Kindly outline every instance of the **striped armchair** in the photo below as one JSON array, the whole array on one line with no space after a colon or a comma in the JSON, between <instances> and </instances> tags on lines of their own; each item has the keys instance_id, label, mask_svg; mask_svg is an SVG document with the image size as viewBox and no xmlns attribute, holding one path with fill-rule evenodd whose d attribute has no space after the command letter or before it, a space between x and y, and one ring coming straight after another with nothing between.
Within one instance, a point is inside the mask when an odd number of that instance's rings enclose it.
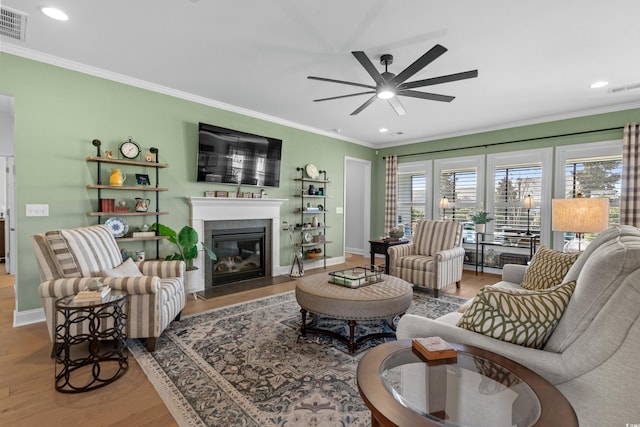
<instances>
[{"instance_id":1,"label":"striped armchair","mask_svg":"<svg viewBox=\"0 0 640 427\"><path fill-rule=\"evenodd\" d=\"M439 290L454 283L459 289L463 271L464 251L462 244L462 234L463 228L461 223L446 221L436 221L422 220L417 223L413 241L408 244L391 246L388 250L390 263L389 268L390 275L398 277L417 286L433 289L435 297L438 297Z\"/></svg>"},{"instance_id":2,"label":"striped armchair","mask_svg":"<svg viewBox=\"0 0 640 427\"><path fill-rule=\"evenodd\" d=\"M39 293L44 309L49 334L55 351L55 302L58 298L73 294L85 288L94 278L99 277L104 284L115 290L121 290L129 295L129 301L125 308L127 315L127 338L146 338L148 351L155 351L156 340L173 319L178 320L185 303L184 280L185 263L181 261L145 261L135 263L141 274L127 277L103 277L103 272L114 269L122 263L121 253L111 233L103 224L75 229L58 230L32 236L32 241L40 273L41 281ZM88 326L84 324L77 324L75 333L82 333Z\"/></svg>"}]
</instances>

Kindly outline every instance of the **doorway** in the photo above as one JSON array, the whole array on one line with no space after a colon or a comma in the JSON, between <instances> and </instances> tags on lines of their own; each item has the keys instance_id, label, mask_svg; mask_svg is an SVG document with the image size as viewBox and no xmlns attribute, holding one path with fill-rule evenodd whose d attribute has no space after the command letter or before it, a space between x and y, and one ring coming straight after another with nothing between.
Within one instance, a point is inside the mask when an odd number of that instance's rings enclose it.
<instances>
[{"instance_id":1,"label":"doorway","mask_svg":"<svg viewBox=\"0 0 640 427\"><path fill-rule=\"evenodd\" d=\"M15 209L15 176L14 157L15 153L14 130L14 97L0 93L0 261L3 265L6 274L14 275L14 284L17 270L17 260L15 254L17 253L16 240ZM17 308L17 292L15 292L16 304Z\"/></svg>"},{"instance_id":2,"label":"doorway","mask_svg":"<svg viewBox=\"0 0 640 427\"><path fill-rule=\"evenodd\" d=\"M345 253L350 253L364 255L369 254L370 226L371 212L370 208L371 204L371 162L357 158L345 157L344 166L344 189L345 199L344 203L345 209L344 211L345 219L344 241Z\"/></svg>"}]
</instances>

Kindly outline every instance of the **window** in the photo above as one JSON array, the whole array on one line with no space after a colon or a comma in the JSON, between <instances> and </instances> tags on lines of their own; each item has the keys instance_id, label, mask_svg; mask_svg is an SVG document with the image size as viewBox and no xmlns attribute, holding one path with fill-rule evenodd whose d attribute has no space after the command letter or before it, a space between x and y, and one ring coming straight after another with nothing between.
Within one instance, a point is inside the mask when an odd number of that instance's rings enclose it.
<instances>
[{"instance_id":1,"label":"window","mask_svg":"<svg viewBox=\"0 0 640 427\"><path fill-rule=\"evenodd\" d=\"M579 193L584 197L588 197L609 198L610 203L609 216L610 225L620 224L620 212L621 185L622 169L622 161L621 156L612 156L608 157L567 160L565 168L565 198L577 197Z\"/></svg>"},{"instance_id":2,"label":"window","mask_svg":"<svg viewBox=\"0 0 640 427\"><path fill-rule=\"evenodd\" d=\"M435 172L438 180L438 184L434 198L434 217L461 222L469 222L469 215L481 209L484 192L484 156L470 156L461 158L447 159L440 159L435 161ZM443 197L447 197L449 206L447 209L440 209L439 202Z\"/></svg>"},{"instance_id":3,"label":"window","mask_svg":"<svg viewBox=\"0 0 640 427\"><path fill-rule=\"evenodd\" d=\"M561 147L557 147L557 165L556 174L564 178L557 180L555 191L555 198L572 198L580 194L584 197L609 197L609 220L611 225L619 225L620 215L621 183L622 169L622 142L618 140L608 141ZM573 233L556 233L556 247L561 247L567 241L573 239ZM585 238L591 239L596 235L586 235Z\"/></svg>"},{"instance_id":4,"label":"window","mask_svg":"<svg viewBox=\"0 0 640 427\"><path fill-rule=\"evenodd\" d=\"M496 167L494 177L494 195L493 214L495 231L518 232L522 233L528 231L533 234L540 234L540 202L542 198L541 190L542 176L542 167L539 163L535 164L512 166L502 166ZM533 206L528 209L523 206L524 198L530 195L533 201Z\"/></svg>"},{"instance_id":5,"label":"window","mask_svg":"<svg viewBox=\"0 0 640 427\"><path fill-rule=\"evenodd\" d=\"M549 233L544 230L550 229L551 221L551 212L552 160L553 150L549 148L516 151L487 155L488 176L487 181L487 191L493 192L487 196L487 211L495 220L489 224L492 232L526 232L528 224L530 233L540 235L539 243L549 246L550 238ZM524 200L529 194L532 198L533 208L527 209L523 204Z\"/></svg>"},{"instance_id":6,"label":"window","mask_svg":"<svg viewBox=\"0 0 640 427\"><path fill-rule=\"evenodd\" d=\"M397 222L404 226L406 236L410 236L414 234L416 221L427 218L428 204L431 199L432 190L431 179L431 162L417 162L415 163L398 164L397 187Z\"/></svg>"},{"instance_id":7,"label":"window","mask_svg":"<svg viewBox=\"0 0 640 427\"><path fill-rule=\"evenodd\" d=\"M441 215L443 219L461 222L468 221L468 218L475 210L477 199L477 173L474 167L473 169L445 170L440 170L440 200L444 197L448 198L449 208L442 210Z\"/></svg>"}]
</instances>

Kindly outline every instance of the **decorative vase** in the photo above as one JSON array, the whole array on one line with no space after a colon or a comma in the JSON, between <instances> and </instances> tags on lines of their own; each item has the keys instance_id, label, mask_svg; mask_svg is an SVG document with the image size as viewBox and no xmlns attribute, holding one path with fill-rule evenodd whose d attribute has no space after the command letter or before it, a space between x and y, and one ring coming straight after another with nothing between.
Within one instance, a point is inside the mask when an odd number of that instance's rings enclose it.
<instances>
[{"instance_id":1,"label":"decorative vase","mask_svg":"<svg viewBox=\"0 0 640 427\"><path fill-rule=\"evenodd\" d=\"M318 227L318 220L316 216L313 216L311 222L311 227Z\"/></svg>"}]
</instances>

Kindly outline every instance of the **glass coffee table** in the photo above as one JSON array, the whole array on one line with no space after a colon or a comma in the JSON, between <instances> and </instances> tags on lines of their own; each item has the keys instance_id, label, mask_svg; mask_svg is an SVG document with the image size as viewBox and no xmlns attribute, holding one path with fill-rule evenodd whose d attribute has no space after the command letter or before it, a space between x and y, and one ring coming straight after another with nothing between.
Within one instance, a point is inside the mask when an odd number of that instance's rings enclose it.
<instances>
[{"instance_id":1,"label":"glass coffee table","mask_svg":"<svg viewBox=\"0 0 640 427\"><path fill-rule=\"evenodd\" d=\"M548 381L520 364L494 353L475 347L451 343L458 351L457 358L428 362L411 349L411 340L399 340L381 344L367 352L359 363L357 373L358 388L361 396L372 414L372 426L467 426L482 427L517 426L521 427L554 425L578 426L577 417L568 400Z\"/></svg>"}]
</instances>

